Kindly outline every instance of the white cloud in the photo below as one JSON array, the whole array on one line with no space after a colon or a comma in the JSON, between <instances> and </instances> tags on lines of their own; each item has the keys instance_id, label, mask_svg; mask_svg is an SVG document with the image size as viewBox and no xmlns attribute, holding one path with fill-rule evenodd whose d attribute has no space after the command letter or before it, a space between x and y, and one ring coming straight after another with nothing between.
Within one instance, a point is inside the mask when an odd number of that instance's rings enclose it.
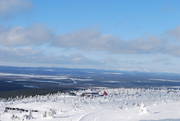
<instances>
[{"instance_id":1,"label":"white cloud","mask_svg":"<svg viewBox=\"0 0 180 121\"><path fill-rule=\"evenodd\" d=\"M54 39L53 36L52 32L47 28L45 26L39 25L33 25L33 26L25 28L23 27L6 28L0 30L0 44L4 46L38 46L43 44L47 44L49 42Z\"/></svg>"},{"instance_id":2,"label":"white cloud","mask_svg":"<svg viewBox=\"0 0 180 121\"><path fill-rule=\"evenodd\" d=\"M106 35L101 33L101 32L91 29L84 29L86 30L81 30L76 32L70 33L63 35L59 35L55 41L54 40L53 46L62 47L74 48L86 50L98 50L107 51L111 51L112 47L118 44L119 48L120 47L122 43L121 42L123 41L116 38L111 35Z\"/></svg>"},{"instance_id":3,"label":"white cloud","mask_svg":"<svg viewBox=\"0 0 180 121\"><path fill-rule=\"evenodd\" d=\"M53 53L52 53L48 55L45 53L44 53L43 49L38 48L24 47L0 47L0 64L5 63L9 63L9 64L13 63L14 65L19 64L23 64L38 65L42 65L46 66L48 65L65 66L69 66L73 67L76 66L83 67L92 66L94 67L101 64L101 63L97 61L80 54L77 54L65 55L62 53L57 54L59 55L53 55ZM28 65L24 65L26 66Z\"/></svg>"},{"instance_id":4,"label":"white cloud","mask_svg":"<svg viewBox=\"0 0 180 121\"><path fill-rule=\"evenodd\" d=\"M19 12L20 11L31 7L32 6L32 2L31 4L30 0L0 0L0 16L4 16L15 13L15 12Z\"/></svg>"},{"instance_id":5,"label":"white cloud","mask_svg":"<svg viewBox=\"0 0 180 121\"><path fill-rule=\"evenodd\" d=\"M172 70L179 71L171 63L178 65L177 61L180 55L180 51L179 30L178 28L165 32L160 36L155 36L147 37L131 40L126 41L118 38L111 35L104 34L94 29L87 29L65 34L61 35L55 33L47 27L42 25L34 25L30 27L14 27L10 28L0 27L0 64L7 63L15 65L18 63L20 65L24 63L25 67L28 63L28 66L32 65L43 66L54 65L52 66L73 67L99 68L108 69L131 69L138 70L147 69L154 71ZM159 62L156 60L152 62L152 59L160 55L166 56L165 60L158 57ZM167 58L172 58L165 62L163 61L168 59Z\"/></svg>"},{"instance_id":6,"label":"white cloud","mask_svg":"<svg viewBox=\"0 0 180 121\"><path fill-rule=\"evenodd\" d=\"M154 36L139 38L132 40L125 40L115 37L112 35L107 35L95 30L83 30L76 32L63 35L59 35L55 41L53 41L53 46L59 47L62 48L74 48L82 50L91 51L101 51L113 53L118 54L147 54L151 53L158 54L167 54L175 56L180 56L180 30L178 26L177 28L168 31L164 33L160 36Z\"/></svg>"},{"instance_id":7,"label":"white cloud","mask_svg":"<svg viewBox=\"0 0 180 121\"><path fill-rule=\"evenodd\" d=\"M167 55L180 56L180 31L179 27L176 28L163 33L161 36L153 36L135 39L133 40L123 40L119 38L109 34L104 34L94 29L86 29L74 32L61 35L56 34L47 27L42 25L34 25L30 27L19 27L9 28L1 27L0 32L0 45L3 47L32 47L30 48L46 46L46 49L57 48L74 49L76 50L88 52L103 52L115 54L162 54ZM77 60L79 59L74 59Z\"/></svg>"}]
</instances>

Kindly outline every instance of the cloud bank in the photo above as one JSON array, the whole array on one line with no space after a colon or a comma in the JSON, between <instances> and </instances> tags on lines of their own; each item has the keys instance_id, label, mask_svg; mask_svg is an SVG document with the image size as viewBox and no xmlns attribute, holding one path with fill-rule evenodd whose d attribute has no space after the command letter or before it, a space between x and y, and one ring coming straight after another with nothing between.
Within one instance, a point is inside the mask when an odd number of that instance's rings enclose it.
<instances>
[{"instance_id":1,"label":"cloud bank","mask_svg":"<svg viewBox=\"0 0 180 121\"><path fill-rule=\"evenodd\" d=\"M32 7L32 3L28 0L0 0L0 17L5 16L16 13L16 12L20 12L26 9L28 9Z\"/></svg>"},{"instance_id":2,"label":"cloud bank","mask_svg":"<svg viewBox=\"0 0 180 121\"><path fill-rule=\"evenodd\" d=\"M20 47L27 46L37 46L42 45L46 43L50 43L50 41L54 39L53 36L53 34L49 29L44 26L40 25L33 25L33 26L25 28L23 27L17 26L19 27L9 28L1 27L0 32L0 44L4 46Z\"/></svg>"},{"instance_id":3,"label":"cloud bank","mask_svg":"<svg viewBox=\"0 0 180 121\"><path fill-rule=\"evenodd\" d=\"M180 56L180 27L165 31L158 35L144 36L130 40L126 40L120 37L109 34L104 34L98 29L87 28L64 34L54 32L54 30L51 30L48 26L35 24L36 25L30 25L26 27L21 26L17 26L11 27L5 24L0 26L0 64L14 65L18 64L22 66L23 62L25 66L35 65L40 66L40 65L45 66L49 65L62 66L76 67L116 69L127 69L134 70L138 69L142 70L144 69L156 70L160 71L169 70L177 72L180 69L174 68L179 66L178 60ZM0 20L16 15L32 7L32 0L0 0Z\"/></svg>"},{"instance_id":4,"label":"cloud bank","mask_svg":"<svg viewBox=\"0 0 180 121\"><path fill-rule=\"evenodd\" d=\"M104 34L94 29L88 29L80 30L75 32L64 34L63 35L54 33L54 32L47 27L46 27L42 25L33 25L33 26L25 28L26 27L19 27L9 28L1 27L0 32L0 45L6 47L31 47L46 46L50 48L52 47L55 48L76 49L76 50L98 52L98 51L103 52L117 54L157 54L165 54L175 56L180 56L180 27L164 32L162 35L158 36L152 36L139 38L132 40L124 40L109 34Z\"/></svg>"}]
</instances>

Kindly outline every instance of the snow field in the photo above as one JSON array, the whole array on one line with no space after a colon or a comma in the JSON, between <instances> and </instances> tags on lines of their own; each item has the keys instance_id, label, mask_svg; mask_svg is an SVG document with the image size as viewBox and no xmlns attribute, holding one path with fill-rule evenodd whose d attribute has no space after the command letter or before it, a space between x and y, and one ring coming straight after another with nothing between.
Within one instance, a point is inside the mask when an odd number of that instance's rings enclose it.
<instances>
[{"instance_id":1,"label":"snow field","mask_svg":"<svg viewBox=\"0 0 180 121\"><path fill-rule=\"evenodd\" d=\"M24 120L33 121L159 121L169 121L180 120L180 90L170 89L124 89L126 88L112 89L103 88L99 89L92 89L76 91L72 92L77 96L72 96L67 93L59 93L51 95L39 96L25 98L21 98L11 99L7 100L1 99L0 104L0 121L26 121ZM85 93L97 92L101 94L105 89L108 93L108 96L94 96L86 97L85 95L83 98L80 94ZM28 110L28 112L24 112L15 110L11 110L5 111L5 107L20 108ZM38 110L38 112L32 112L32 110Z\"/></svg>"}]
</instances>

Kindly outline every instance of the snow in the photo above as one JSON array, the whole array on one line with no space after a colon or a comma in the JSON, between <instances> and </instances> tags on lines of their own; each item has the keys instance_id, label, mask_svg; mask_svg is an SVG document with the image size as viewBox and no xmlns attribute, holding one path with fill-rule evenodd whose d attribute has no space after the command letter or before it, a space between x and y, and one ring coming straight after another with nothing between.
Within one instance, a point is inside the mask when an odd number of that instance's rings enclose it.
<instances>
[{"instance_id":1,"label":"snow","mask_svg":"<svg viewBox=\"0 0 180 121\"><path fill-rule=\"evenodd\" d=\"M92 89L77 91L73 91L77 96L73 96L68 93L59 93L51 95L40 96L24 98L10 99L7 100L1 99L0 104L0 121L21 121L25 120L32 121L180 121L180 90L170 89L124 89L126 88L112 89L102 88L100 89ZM85 97L87 96L82 97L80 94L90 92L97 92L102 94L105 89L108 92L109 96L95 96ZM17 108L29 110L28 112L24 112L15 110L11 110L5 111L5 107ZM33 112L33 110L38 110L38 112Z\"/></svg>"},{"instance_id":2,"label":"snow","mask_svg":"<svg viewBox=\"0 0 180 121\"><path fill-rule=\"evenodd\" d=\"M45 80L38 80L39 83L40 82L52 83L57 84L64 84L61 82L59 82L59 80L63 80L68 79L72 81L72 84L77 84L77 81L93 81L93 79L85 78L80 78L70 77L66 75L61 76L63 75L39 75L35 74L37 75L31 74L21 74L5 73L0 73L0 78L1 76L4 77L9 76L13 77L11 76L19 77L18 80L18 81L22 81L23 82L28 81L24 79L27 78L35 78L33 79L35 80L31 79L32 82L37 82L37 80L34 79L47 79ZM8 83L12 83L14 81L7 81ZM28 87L26 84L24 87ZM47 81L49 79L52 81ZM32 86L29 87L32 88Z\"/></svg>"},{"instance_id":3,"label":"snow","mask_svg":"<svg viewBox=\"0 0 180 121\"><path fill-rule=\"evenodd\" d=\"M47 75L41 75L27 74L20 74L6 73L0 73L0 76L15 76L25 78L36 78L49 79L58 80L65 79L69 79L69 77L67 76L63 76L57 75L59 76L55 76L51 75L53 76Z\"/></svg>"},{"instance_id":4,"label":"snow","mask_svg":"<svg viewBox=\"0 0 180 121\"><path fill-rule=\"evenodd\" d=\"M180 80L176 80L164 79L158 78L160 79L149 79L149 80L153 81L157 81L170 82L180 82Z\"/></svg>"}]
</instances>

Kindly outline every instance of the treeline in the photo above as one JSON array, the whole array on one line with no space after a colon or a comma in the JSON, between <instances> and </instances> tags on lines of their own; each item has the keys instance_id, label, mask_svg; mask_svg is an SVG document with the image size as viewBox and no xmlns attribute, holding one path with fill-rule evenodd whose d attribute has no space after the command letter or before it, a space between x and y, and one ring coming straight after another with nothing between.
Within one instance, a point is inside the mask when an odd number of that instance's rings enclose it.
<instances>
[{"instance_id":1,"label":"treeline","mask_svg":"<svg viewBox=\"0 0 180 121\"><path fill-rule=\"evenodd\" d=\"M22 97L26 97L40 95L52 94L60 92L58 93L69 93L73 95L71 92L71 91L76 90L80 90L76 88L54 88L52 89L24 89L20 90L8 91L0 91L0 98L4 98L6 99L11 98Z\"/></svg>"}]
</instances>

